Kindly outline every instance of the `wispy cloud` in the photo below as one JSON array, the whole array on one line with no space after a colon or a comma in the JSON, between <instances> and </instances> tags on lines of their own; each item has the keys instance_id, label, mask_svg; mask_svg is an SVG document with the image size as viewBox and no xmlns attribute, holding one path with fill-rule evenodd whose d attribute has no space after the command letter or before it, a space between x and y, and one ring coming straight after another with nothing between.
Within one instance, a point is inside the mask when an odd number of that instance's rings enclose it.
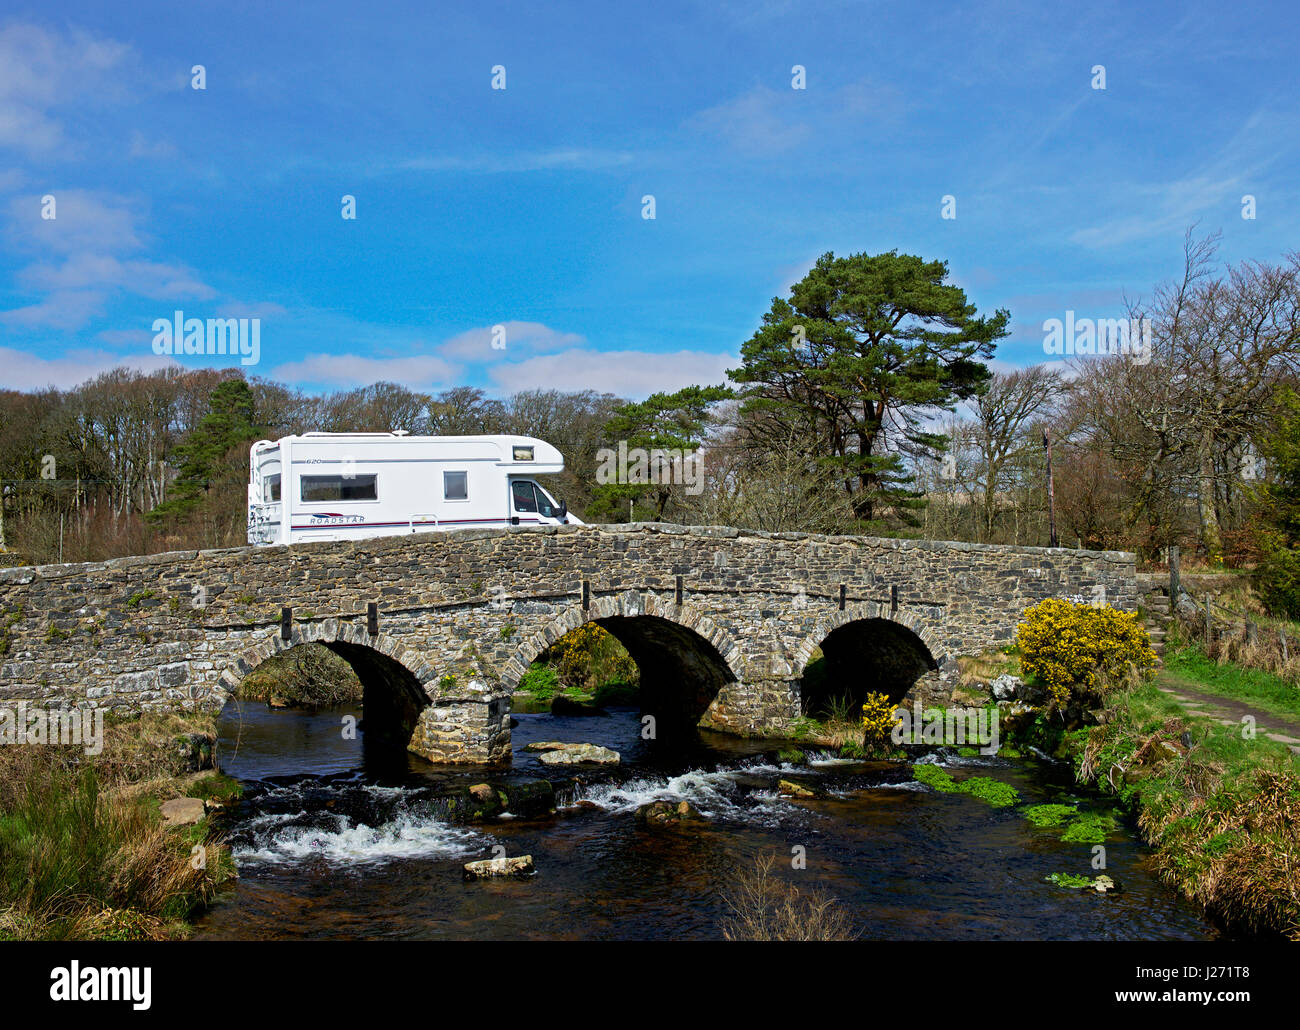
<instances>
[{"instance_id":1,"label":"wispy cloud","mask_svg":"<svg viewBox=\"0 0 1300 1030\"><path fill-rule=\"evenodd\" d=\"M98 102L123 91L117 74L131 55L129 46L76 29L63 32L28 24L12 23L0 29L0 146L13 147L33 155L48 155L51 151L74 149L59 115L60 106L89 98Z\"/></svg>"},{"instance_id":2,"label":"wispy cloud","mask_svg":"<svg viewBox=\"0 0 1300 1030\"><path fill-rule=\"evenodd\" d=\"M459 372L457 368L436 355L422 354L397 357L371 357L352 354L318 354L274 367L270 373L271 378L289 383L336 387L343 386L350 387L382 381L394 382L416 390L429 391L452 383Z\"/></svg>"},{"instance_id":3,"label":"wispy cloud","mask_svg":"<svg viewBox=\"0 0 1300 1030\"><path fill-rule=\"evenodd\" d=\"M510 173L559 170L601 170L626 166L633 161L634 155L627 151L586 148L559 148L539 151L504 151L500 153L465 155L444 154L423 156L404 160L387 167L388 170L426 172Z\"/></svg>"}]
</instances>

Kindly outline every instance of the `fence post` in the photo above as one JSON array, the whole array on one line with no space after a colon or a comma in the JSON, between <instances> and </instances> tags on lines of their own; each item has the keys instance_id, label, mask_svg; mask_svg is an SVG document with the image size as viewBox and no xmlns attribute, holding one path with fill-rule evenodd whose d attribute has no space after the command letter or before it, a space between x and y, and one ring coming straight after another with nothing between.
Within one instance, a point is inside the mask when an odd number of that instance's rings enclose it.
<instances>
[{"instance_id":1,"label":"fence post","mask_svg":"<svg viewBox=\"0 0 1300 1030\"><path fill-rule=\"evenodd\" d=\"M1246 634L1248 644L1252 645L1256 644L1258 638L1257 633L1258 627L1253 621L1246 620Z\"/></svg>"},{"instance_id":2,"label":"fence post","mask_svg":"<svg viewBox=\"0 0 1300 1030\"><path fill-rule=\"evenodd\" d=\"M1180 578L1180 554L1178 545L1170 545L1168 550L1169 554L1170 594L1171 609L1176 608L1177 600L1181 589Z\"/></svg>"},{"instance_id":3,"label":"fence post","mask_svg":"<svg viewBox=\"0 0 1300 1030\"><path fill-rule=\"evenodd\" d=\"M1205 602L1206 627L1205 634L1205 645L1207 658L1209 656L1212 638L1212 604L1210 594L1206 593L1204 598Z\"/></svg>"}]
</instances>

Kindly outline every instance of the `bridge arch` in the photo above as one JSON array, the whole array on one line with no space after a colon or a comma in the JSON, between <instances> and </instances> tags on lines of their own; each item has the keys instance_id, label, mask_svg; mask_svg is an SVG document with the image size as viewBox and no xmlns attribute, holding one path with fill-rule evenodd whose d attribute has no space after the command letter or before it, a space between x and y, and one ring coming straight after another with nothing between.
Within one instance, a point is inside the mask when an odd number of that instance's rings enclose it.
<instances>
[{"instance_id":1,"label":"bridge arch","mask_svg":"<svg viewBox=\"0 0 1300 1030\"><path fill-rule=\"evenodd\" d=\"M727 630L717 624L703 611L689 603L679 605L651 594L632 590L591 600L588 610L574 604L524 640L502 674L502 686L513 691L533 660L571 631L593 621L614 636L631 655L641 673L642 704L645 710L696 726L727 687L742 680L743 651Z\"/></svg>"},{"instance_id":2,"label":"bridge arch","mask_svg":"<svg viewBox=\"0 0 1300 1030\"><path fill-rule=\"evenodd\" d=\"M363 726L369 737L405 747L410 740L422 710L431 703L429 690L436 673L393 638L382 634L372 636L362 626L330 620L295 625L289 639L283 639L278 629L264 634L237 656L222 673L213 697L213 706L219 710L232 698L245 678L266 660L307 643L319 643L345 660L356 673L362 685Z\"/></svg>"},{"instance_id":3,"label":"bridge arch","mask_svg":"<svg viewBox=\"0 0 1300 1030\"><path fill-rule=\"evenodd\" d=\"M794 651L794 666L801 676L801 706L807 712L834 695L847 696L858 705L867 692L882 692L895 702L914 697L927 697L938 691L939 671L947 660L939 630L922 617L906 612L890 613L887 608L870 601L824 615ZM818 684L804 677L814 653L819 648L825 661Z\"/></svg>"}]
</instances>

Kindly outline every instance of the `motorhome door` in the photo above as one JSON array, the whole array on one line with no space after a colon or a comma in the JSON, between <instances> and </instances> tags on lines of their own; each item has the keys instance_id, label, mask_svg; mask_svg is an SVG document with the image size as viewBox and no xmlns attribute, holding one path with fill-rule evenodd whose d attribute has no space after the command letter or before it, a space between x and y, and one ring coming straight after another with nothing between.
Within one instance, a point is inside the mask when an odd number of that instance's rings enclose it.
<instances>
[{"instance_id":1,"label":"motorhome door","mask_svg":"<svg viewBox=\"0 0 1300 1030\"><path fill-rule=\"evenodd\" d=\"M538 503L534 485L530 480L512 479L510 483L511 503L511 514L510 521L512 525L539 524Z\"/></svg>"}]
</instances>

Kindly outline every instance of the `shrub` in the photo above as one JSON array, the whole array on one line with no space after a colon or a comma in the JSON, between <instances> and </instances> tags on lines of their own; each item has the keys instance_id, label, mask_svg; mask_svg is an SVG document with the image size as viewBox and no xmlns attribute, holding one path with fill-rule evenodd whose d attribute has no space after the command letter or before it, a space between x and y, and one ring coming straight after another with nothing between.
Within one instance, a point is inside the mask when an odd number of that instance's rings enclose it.
<instances>
[{"instance_id":1,"label":"shrub","mask_svg":"<svg viewBox=\"0 0 1300 1030\"><path fill-rule=\"evenodd\" d=\"M572 630L553 645L543 657L546 662L554 666L560 680L568 687L590 692L607 682L634 684L639 682L639 671L635 662L614 636L593 621Z\"/></svg>"},{"instance_id":2,"label":"shrub","mask_svg":"<svg viewBox=\"0 0 1300 1030\"><path fill-rule=\"evenodd\" d=\"M889 700L888 695L878 692L869 692L862 701L862 724L864 731L863 749L868 752L889 748L892 728L898 720L895 714L897 706Z\"/></svg>"},{"instance_id":3,"label":"shrub","mask_svg":"<svg viewBox=\"0 0 1300 1030\"><path fill-rule=\"evenodd\" d=\"M1290 619L1300 619L1300 550L1275 545L1266 548L1257 572L1260 599L1271 614Z\"/></svg>"},{"instance_id":4,"label":"shrub","mask_svg":"<svg viewBox=\"0 0 1300 1030\"><path fill-rule=\"evenodd\" d=\"M1064 708L1074 702L1091 707L1100 703L1106 691L1149 676L1157 661L1146 632L1135 614L1121 612L1109 606L1094 606L1051 597L1026 610L1017 631L1022 670L1048 692L1051 707Z\"/></svg>"},{"instance_id":5,"label":"shrub","mask_svg":"<svg viewBox=\"0 0 1300 1030\"><path fill-rule=\"evenodd\" d=\"M549 700L559 691L559 677L554 668L548 665L533 664L520 680L518 687L519 691L530 694L541 700Z\"/></svg>"}]
</instances>

